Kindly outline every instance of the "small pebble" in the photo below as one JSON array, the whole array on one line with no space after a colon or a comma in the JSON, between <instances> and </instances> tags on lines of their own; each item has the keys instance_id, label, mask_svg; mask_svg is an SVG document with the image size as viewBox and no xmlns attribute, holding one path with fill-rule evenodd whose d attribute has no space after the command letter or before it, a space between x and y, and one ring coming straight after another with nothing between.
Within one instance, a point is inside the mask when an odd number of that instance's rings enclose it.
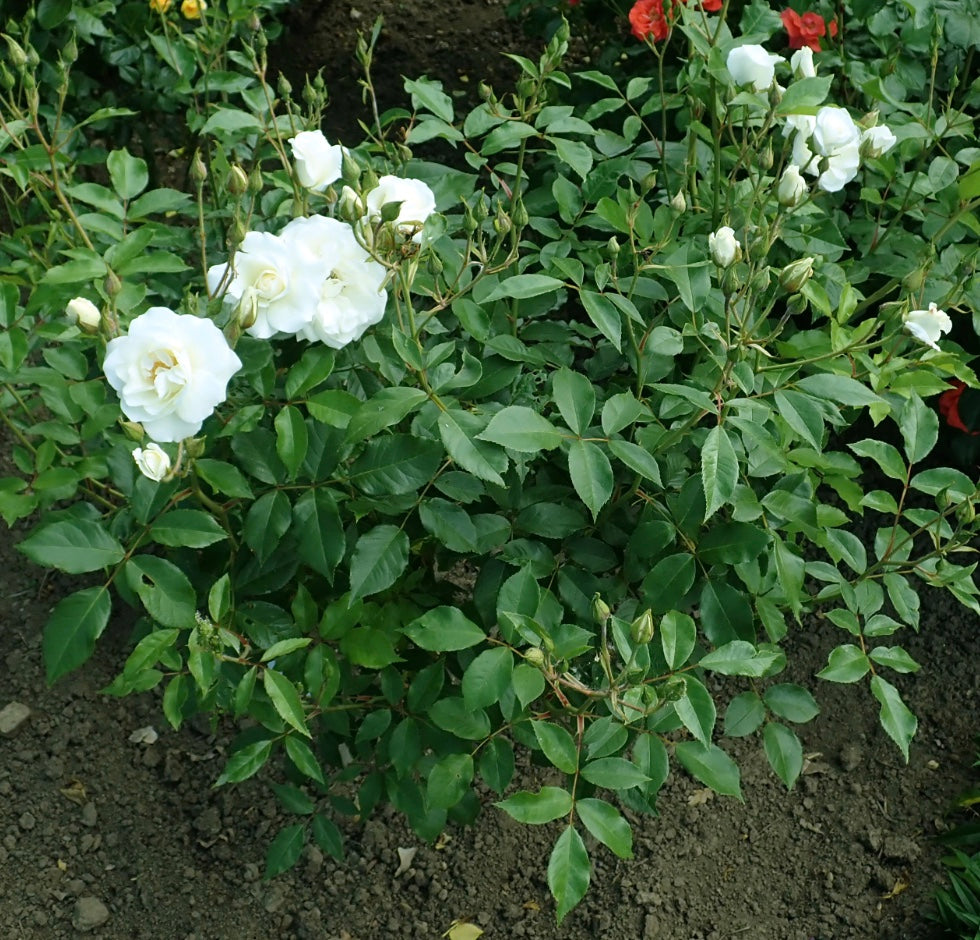
<instances>
[{"instance_id":1,"label":"small pebble","mask_svg":"<svg viewBox=\"0 0 980 940\"><path fill-rule=\"evenodd\" d=\"M109 920L110 912L103 902L97 898L90 896L86 896L78 899L75 905L72 920L73 927L82 932L88 932L101 926Z\"/></svg>"},{"instance_id":2,"label":"small pebble","mask_svg":"<svg viewBox=\"0 0 980 940\"><path fill-rule=\"evenodd\" d=\"M5 706L0 712L0 735L9 735L15 732L19 727L30 715L31 711L27 706L13 700Z\"/></svg>"}]
</instances>

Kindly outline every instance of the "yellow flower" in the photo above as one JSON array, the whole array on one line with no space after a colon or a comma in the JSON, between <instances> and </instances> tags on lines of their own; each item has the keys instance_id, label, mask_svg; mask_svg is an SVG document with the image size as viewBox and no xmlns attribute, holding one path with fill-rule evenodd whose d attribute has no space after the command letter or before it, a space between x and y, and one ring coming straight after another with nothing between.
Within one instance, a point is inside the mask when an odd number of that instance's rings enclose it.
<instances>
[{"instance_id":1,"label":"yellow flower","mask_svg":"<svg viewBox=\"0 0 980 940\"><path fill-rule=\"evenodd\" d=\"M169 10L172 5L173 0L149 0L149 6L152 11L160 14L164 14Z\"/></svg>"},{"instance_id":2,"label":"yellow flower","mask_svg":"<svg viewBox=\"0 0 980 940\"><path fill-rule=\"evenodd\" d=\"M194 20L200 19L201 15L207 8L207 3L203 0L183 0L181 7L181 12L185 18ZM163 0L169 4L170 0Z\"/></svg>"}]
</instances>

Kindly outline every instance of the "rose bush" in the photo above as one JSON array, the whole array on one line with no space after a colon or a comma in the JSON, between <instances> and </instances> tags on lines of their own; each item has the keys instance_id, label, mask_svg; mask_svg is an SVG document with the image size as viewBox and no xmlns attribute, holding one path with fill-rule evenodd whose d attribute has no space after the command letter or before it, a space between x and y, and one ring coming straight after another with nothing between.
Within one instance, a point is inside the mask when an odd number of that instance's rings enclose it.
<instances>
[{"instance_id":1,"label":"rose bush","mask_svg":"<svg viewBox=\"0 0 980 940\"><path fill-rule=\"evenodd\" d=\"M566 27L506 95L484 86L480 105L463 115L437 82L406 80L409 102L340 153L340 177L320 192L307 185L305 157L285 145L319 124L324 95L310 82L305 111L267 81L262 41L238 55L240 90L187 116L200 135L187 193L151 185L147 162L121 148L109 153L96 183L68 137L48 139L26 67L4 94L1 189L18 232L0 241L0 402L17 472L0 481L0 513L9 523L41 513L19 548L34 562L94 580L58 602L43 633L43 656L52 682L88 659L116 604L134 609L133 647L107 693L121 696L160 687L165 718L176 728L197 712L241 722L217 784L264 775L294 820L271 842L267 875L294 864L308 839L341 856L341 814L363 821L387 800L425 840L479 812L478 787L496 792L500 809L524 824L557 824L547 877L562 919L587 890L593 852L632 855L630 813L653 814L667 774L681 771L721 794L741 798L741 777L724 739L755 737L774 775L791 788L802 773L806 722L819 712L819 683L787 681L795 639L816 609L833 629L820 681L862 684L885 732L908 759L917 725L901 687L920 666L902 646L903 632L920 627L919 590L945 589L980 614L970 550L978 532L976 479L945 463L934 400L956 379L977 388L966 350L980 293L976 240L980 160L959 98L922 97L923 82L884 85L853 60L784 61L779 15L750 3L738 17L679 4L646 74L619 79L599 70L565 73ZM515 787L516 748L548 768L534 790ZM84 295L100 298L93 333L59 312ZM453 167L412 157L411 148L434 142L461 155Z\"/></svg>"}]
</instances>

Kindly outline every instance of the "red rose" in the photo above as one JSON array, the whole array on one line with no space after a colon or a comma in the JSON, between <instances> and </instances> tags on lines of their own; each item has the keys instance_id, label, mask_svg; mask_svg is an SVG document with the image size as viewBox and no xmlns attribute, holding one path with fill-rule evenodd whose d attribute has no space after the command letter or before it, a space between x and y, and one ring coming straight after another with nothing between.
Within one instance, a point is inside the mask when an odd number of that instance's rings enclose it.
<instances>
[{"instance_id":1,"label":"red rose","mask_svg":"<svg viewBox=\"0 0 980 940\"><path fill-rule=\"evenodd\" d=\"M700 7L706 12L716 12L722 9L723 4L723 0L702 0Z\"/></svg>"},{"instance_id":2,"label":"red rose","mask_svg":"<svg viewBox=\"0 0 980 940\"><path fill-rule=\"evenodd\" d=\"M632 36L641 41L645 41L648 36L652 36L655 41L664 41L669 34L670 28L663 6L663 0L637 0L628 15L631 26Z\"/></svg>"},{"instance_id":3,"label":"red rose","mask_svg":"<svg viewBox=\"0 0 980 940\"><path fill-rule=\"evenodd\" d=\"M786 9L780 15L789 37L790 48L797 49L807 46L816 52L821 52L820 38L828 34L832 37L836 36L838 31L836 21L832 19L828 25L823 18L815 12L806 12L802 16L792 9Z\"/></svg>"},{"instance_id":4,"label":"red rose","mask_svg":"<svg viewBox=\"0 0 980 940\"><path fill-rule=\"evenodd\" d=\"M950 383L954 386L940 395L938 401L939 410L944 419L949 426L975 436L980 435L980 431L972 430L966 426L959 414L959 401L966 386L962 381L954 379Z\"/></svg>"}]
</instances>

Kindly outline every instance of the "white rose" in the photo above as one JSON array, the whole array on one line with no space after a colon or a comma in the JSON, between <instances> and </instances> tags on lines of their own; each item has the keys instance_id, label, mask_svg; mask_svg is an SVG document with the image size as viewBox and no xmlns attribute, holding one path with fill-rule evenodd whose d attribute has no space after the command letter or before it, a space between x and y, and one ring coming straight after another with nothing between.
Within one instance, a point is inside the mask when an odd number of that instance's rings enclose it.
<instances>
[{"instance_id":1,"label":"white rose","mask_svg":"<svg viewBox=\"0 0 980 940\"><path fill-rule=\"evenodd\" d=\"M846 109L834 106L823 106L817 112L811 137L816 151L823 156L831 156L835 151L860 141L860 131Z\"/></svg>"},{"instance_id":2,"label":"white rose","mask_svg":"<svg viewBox=\"0 0 980 940\"><path fill-rule=\"evenodd\" d=\"M241 362L213 322L190 315L179 315L165 307L152 307L131 322L128 334L109 341L103 367L107 380L118 394L122 411L129 420L142 423L148 435L159 441L178 441L197 433L203 422L226 397L226 387L231 376L241 368Z\"/></svg>"},{"instance_id":3,"label":"white rose","mask_svg":"<svg viewBox=\"0 0 980 940\"><path fill-rule=\"evenodd\" d=\"M800 204L806 196L807 190L807 185L801 174L798 165L790 164L782 174L777 190L777 198L780 204L787 207L794 207Z\"/></svg>"},{"instance_id":4,"label":"white rose","mask_svg":"<svg viewBox=\"0 0 980 940\"><path fill-rule=\"evenodd\" d=\"M98 330L101 322L101 314L98 308L89 299L82 297L74 297L67 305L66 312L68 319L78 324L80 328L88 332L94 332Z\"/></svg>"},{"instance_id":5,"label":"white rose","mask_svg":"<svg viewBox=\"0 0 980 940\"><path fill-rule=\"evenodd\" d=\"M913 310L904 315L904 328L921 342L938 351L938 342L942 334L948 334L952 328L952 321L946 313L938 308L936 303L930 302L928 310Z\"/></svg>"},{"instance_id":6,"label":"white rose","mask_svg":"<svg viewBox=\"0 0 980 940\"><path fill-rule=\"evenodd\" d=\"M744 45L732 49L727 56L726 66L736 85L741 86L750 85L754 91L760 92L768 90L773 84L775 76L775 62L786 61L780 56L768 53L761 45Z\"/></svg>"},{"instance_id":7,"label":"white rose","mask_svg":"<svg viewBox=\"0 0 980 940\"><path fill-rule=\"evenodd\" d=\"M343 147L339 145L330 145L320 130L301 132L289 140L293 155L297 179L304 187L317 191L323 191L332 183L339 179L342 171Z\"/></svg>"},{"instance_id":8,"label":"white rose","mask_svg":"<svg viewBox=\"0 0 980 940\"><path fill-rule=\"evenodd\" d=\"M863 155L868 158L875 159L888 152L897 142L897 138L887 125L878 125L867 130L861 135L860 148Z\"/></svg>"},{"instance_id":9,"label":"white rose","mask_svg":"<svg viewBox=\"0 0 980 940\"><path fill-rule=\"evenodd\" d=\"M380 178L377 186L367 193L365 197L366 209L365 220L372 223L380 219L382 207L388 203L402 202L398 215L394 221L402 235L406 237L411 235L413 242L421 242L422 234L421 227L430 214L435 211L436 206L434 194L428 185L418 179L408 179L387 175Z\"/></svg>"},{"instance_id":10,"label":"white rose","mask_svg":"<svg viewBox=\"0 0 980 940\"><path fill-rule=\"evenodd\" d=\"M264 232L248 232L231 262L232 276L225 293L225 300L237 306L245 299L250 321L254 312L254 321L246 328L249 334L262 339L269 338L278 332L296 333L311 321L315 313L319 286L322 275L309 255L296 252L278 236ZM226 278L228 263L211 267L206 276L212 294Z\"/></svg>"},{"instance_id":11,"label":"white rose","mask_svg":"<svg viewBox=\"0 0 980 940\"><path fill-rule=\"evenodd\" d=\"M152 442L147 444L147 448L136 448L133 452L133 458L142 474L153 481L159 482L165 478L171 467L171 461L169 455L157 444Z\"/></svg>"},{"instance_id":12,"label":"white rose","mask_svg":"<svg viewBox=\"0 0 980 940\"><path fill-rule=\"evenodd\" d=\"M824 160L825 168L818 178L817 185L826 192L836 192L841 190L845 185L856 177L860 164L860 150L857 141L837 149Z\"/></svg>"},{"instance_id":13,"label":"white rose","mask_svg":"<svg viewBox=\"0 0 980 940\"><path fill-rule=\"evenodd\" d=\"M741 250L732 228L728 226L723 226L716 232L708 235L708 241L709 251L714 262L718 267L727 268L737 260Z\"/></svg>"},{"instance_id":14,"label":"white rose","mask_svg":"<svg viewBox=\"0 0 980 940\"><path fill-rule=\"evenodd\" d=\"M373 259L358 242L350 225L335 219L318 215L307 218L298 218L288 224L280 237L293 250L309 254L322 272L316 311L311 321L296 334L310 341L319 341L334 349L339 349L360 338L369 327L381 321L386 309L387 295L383 287L386 274L384 267Z\"/></svg>"},{"instance_id":15,"label":"white rose","mask_svg":"<svg viewBox=\"0 0 980 940\"><path fill-rule=\"evenodd\" d=\"M799 79L816 77L817 72L814 63L812 49L806 45L799 49L791 56L790 63L791 68L794 78Z\"/></svg>"}]
</instances>

